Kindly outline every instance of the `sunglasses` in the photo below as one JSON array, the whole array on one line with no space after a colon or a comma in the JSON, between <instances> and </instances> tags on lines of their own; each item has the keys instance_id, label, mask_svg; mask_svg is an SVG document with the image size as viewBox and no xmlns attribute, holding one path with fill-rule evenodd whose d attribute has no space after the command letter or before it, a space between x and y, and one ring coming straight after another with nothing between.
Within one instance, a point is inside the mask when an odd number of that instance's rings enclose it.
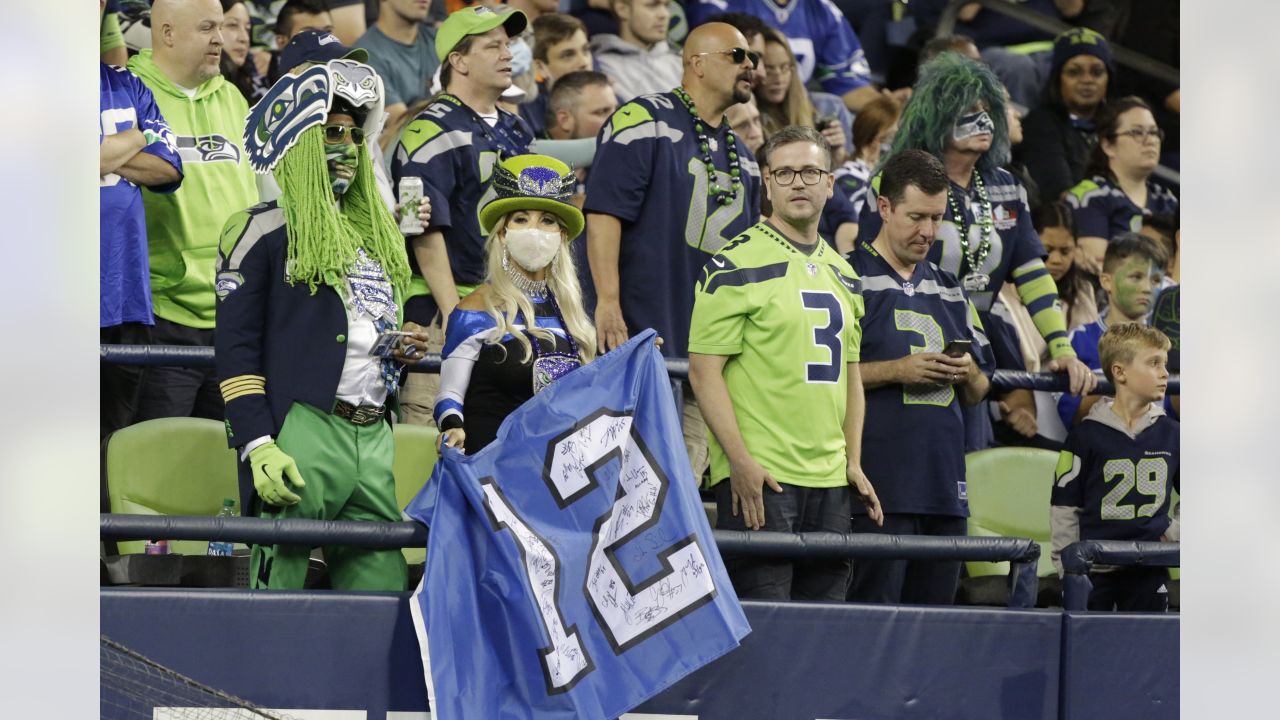
<instances>
[{"instance_id":1,"label":"sunglasses","mask_svg":"<svg viewBox=\"0 0 1280 720\"><path fill-rule=\"evenodd\" d=\"M331 124L323 126L324 134L324 140L326 144L338 144L345 143L349 136L351 142L358 145L363 143L364 139L364 131L361 127Z\"/></svg>"},{"instance_id":2,"label":"sunglasses","mask_svg":"<svg viewBox=\"0 0 1280 720\"><path fill-rule=\"evenodd\" d=\"M750 59L753 69L758 68L761 58L760 54L740 47L735 47L731 49L698 53L696 55L724 54L729 55L732 61L736 65L741 65L746 59Z\"/></svg>"}]
</instances>

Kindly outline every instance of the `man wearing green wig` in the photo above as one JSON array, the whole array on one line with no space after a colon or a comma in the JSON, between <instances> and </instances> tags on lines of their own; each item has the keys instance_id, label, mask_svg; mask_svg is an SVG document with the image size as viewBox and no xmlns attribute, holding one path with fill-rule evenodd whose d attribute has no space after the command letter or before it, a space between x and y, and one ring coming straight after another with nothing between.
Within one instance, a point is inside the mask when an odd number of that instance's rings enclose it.
<instances>
[{"instance_id":1,"label":"man wearing green wig","mask_svg":"<svg viewBox=\"0 0 1280 720\"><path fill-rule=\"evenodd\" d=\"M398 336L409 271L404 241L392 216L377 193L366 139L376 133L383 119L382 83L359 50L351 52L331 36L318 38L250 113L244 130L247 155L258 173L272 172L282 191L280 199L233 214L220 237L217 270L217 373L226 407L228 441L240 454L241 493L250 512L264 517L394 522L400 519L392 472L394 444L386 416L398 383L400 367L425 347L425 336ZM323 548L334 589L402 591L407 576L400 550L333 546ZM251 581L254 588L291 589L303 587L311 548L280 544L252 548Z\"/></svg>"}]
</instances>

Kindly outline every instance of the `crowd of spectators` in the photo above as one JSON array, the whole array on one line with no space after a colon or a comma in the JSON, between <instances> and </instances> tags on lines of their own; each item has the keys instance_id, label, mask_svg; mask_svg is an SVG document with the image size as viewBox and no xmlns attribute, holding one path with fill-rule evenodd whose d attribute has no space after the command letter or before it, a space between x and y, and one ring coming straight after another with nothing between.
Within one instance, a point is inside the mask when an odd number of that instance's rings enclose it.
<instances>
[{"instance_id":1,"label":"crowd of spectators","mask_svg":"<svg viewBox=\"0 0 1280 720\"><path fill-rule=\"evenodd\" d=\"M448 0L100 0L101 41L101 342L211 347L216 343L215 308L239 280L214 267L228 217L281 195L271 175L254 175L244 141L246 116L273 85L331 42L377 70L383 103L365 129L378 194L394 214L404 179L422 180L424 229L404 234L410 269L402 319L423 328L428 352L442 352L450 313L486 278L487 237L477 212L491 198L494 167L511 157L535 152L560 158L578 179L569 200L585 215L585 229L571 242L584 305L602 353L648 326L659 330L667 357L688 356L695 287L708 260L776 209L761 154L768 140L792 125L816 129L827 146L832 191L821 210L820 237L859 271L882 271L872 247L905 199L880 196L880 173L894 156L919 150L941 162L946 182L909 187L947 200L928 238L927 272L891 299L868 299L864 328L875 327L873 313L906 313L927 294L960 294L976 313L950 320L972 342L973 368L1063 372L1069 391L985 390L954 405L962 453L1000 444L1056 449L1094 414L1094 373L1113 375L1098 344L1110 327L1153 324L1171 339L1170 367L1177 370L1179 197L1160 166L1176 168L1179 90L1118 65L1108 38L1132 41L1157 59L1176 64L1177 7L1136 1L1029 0L1021 5L1073 26L1055 36L973 3L962 7L952 35L934 32L945 1L919 0L887 21L878 4L816 0ZM225 420L224 399L235 394L208 368L102 366L102 436L144 419L176 415ZM404 372L396 415L400 422L435 424L438 376ZM708 437L696 393L685 387L685 439L695 477L709 472ZM946 338L891 319L888 331L925 338L908 352L942 353ZM884 582L864 570L852 596L885 599ZM866 437L880 437L891 424L870 412ZM939 599L955 591L944 579L922 596ZM967 514L962 491L943 515ZM870 472L877 487L911 482ZM1174 418L1180 406L1172 396L1159 405ZM897 379L901 397L922 391ZM892 521L894 532L930 532ZM933 513L927 501L902 512ZM882 492L888 518L896 494Z\"/></svg>"}]
</instances>

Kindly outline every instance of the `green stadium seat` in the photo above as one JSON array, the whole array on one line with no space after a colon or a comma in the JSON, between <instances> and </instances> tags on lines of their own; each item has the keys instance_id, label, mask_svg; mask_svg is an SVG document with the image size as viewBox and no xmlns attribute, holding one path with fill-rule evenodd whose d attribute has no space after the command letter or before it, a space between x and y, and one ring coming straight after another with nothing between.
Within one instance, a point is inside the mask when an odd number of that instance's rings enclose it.
<instances>
[{"instance_id":1,"label":"green stadium seat","mask_svg":"<svg viewBox=\"0 0 1280 720\"><path fill-rule=\"evenodd\" d=\"M435 427L399 423L394 426L395 454L393 469L396 484L397 501L402 510L413 499L429 478L438 457L437 443L438 431ZM425 559L425 548L403 548L403 554L409 564L423 563Z\"/></svg>"},{"instance_id":2,"label":"green stadium seat","mask_svg":"<svg viewBox=\"0 0 1280 720\"><path fill-rule=\"evenodd\" d=\"M1039 577L1056 576L1051 560L1050 497L1058 453L1043 449L1019 447L1000 447L969 453L966 457L967 488L971 515L968 521L968 533L973 536L1004 536L1029 538L1041 544L1042 552L1037 569ZM965 564L970 578L997 575L1007 576L1010 568L1007 562L993 563L971 562Z\"/></svg>"},{"instance_id":3,"label":"green stadium seat","mask_svg":"<svg viewBox=\"0 0 1280 720\"><path fill-rule=\"evenodd\" d=\"M1050 499L1058 452L1041 449L1018 447L1000 447L969 453L966 457L967 488L971 514L967 524L970 536L1004 536L1029 538L1041 544L1042 554L1038 562L1037 576L1057 578L1051 559ZM975 578L995 575L1008 576L1008 562L993 563L971 562L966 564L968 577ZM1180 574L1176 567L1170 570L1172 580L1179 580ZM1171 507L1179 500L1173 491Z\"/></svg>"},{"instance_id":4,"label":"green stadium seat","mask_svg":"<svg viewBox=\"0 0 1280 720\"><path fill-rule=\"evenodd\" d=\"M224 423L208 419L175 417L150 420L126 427L112 434L107 442L103 467L108 512L129 514L215 516L221 508L224 497L239 500L235 451L227 447ZM207 553L207 541L170 541L170 554L203 555ZM117 547L120 554L141 553L144 549L144 541L120 542Z\"/></svg>"}]
</instances>

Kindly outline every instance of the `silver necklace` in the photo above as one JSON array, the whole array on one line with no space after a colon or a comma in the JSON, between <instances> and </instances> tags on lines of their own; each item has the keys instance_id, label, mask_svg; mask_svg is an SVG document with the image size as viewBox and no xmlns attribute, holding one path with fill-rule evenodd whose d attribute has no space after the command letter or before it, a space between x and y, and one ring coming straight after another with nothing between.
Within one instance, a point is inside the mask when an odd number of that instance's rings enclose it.
<instances>
[{"instance_id":1,"label":"silver necklace","mask_svg":"<svg viewBox=\"0 0 1280 720\"><path fill-rule=\"evenodd\" d=\"M502 261L503 268L511 281L517 288L531 299L542 300L546 298L548 293L546 280L533 280L512 266L509 260L509 254L504 250Z\"/></svg>"}]
</instances>

